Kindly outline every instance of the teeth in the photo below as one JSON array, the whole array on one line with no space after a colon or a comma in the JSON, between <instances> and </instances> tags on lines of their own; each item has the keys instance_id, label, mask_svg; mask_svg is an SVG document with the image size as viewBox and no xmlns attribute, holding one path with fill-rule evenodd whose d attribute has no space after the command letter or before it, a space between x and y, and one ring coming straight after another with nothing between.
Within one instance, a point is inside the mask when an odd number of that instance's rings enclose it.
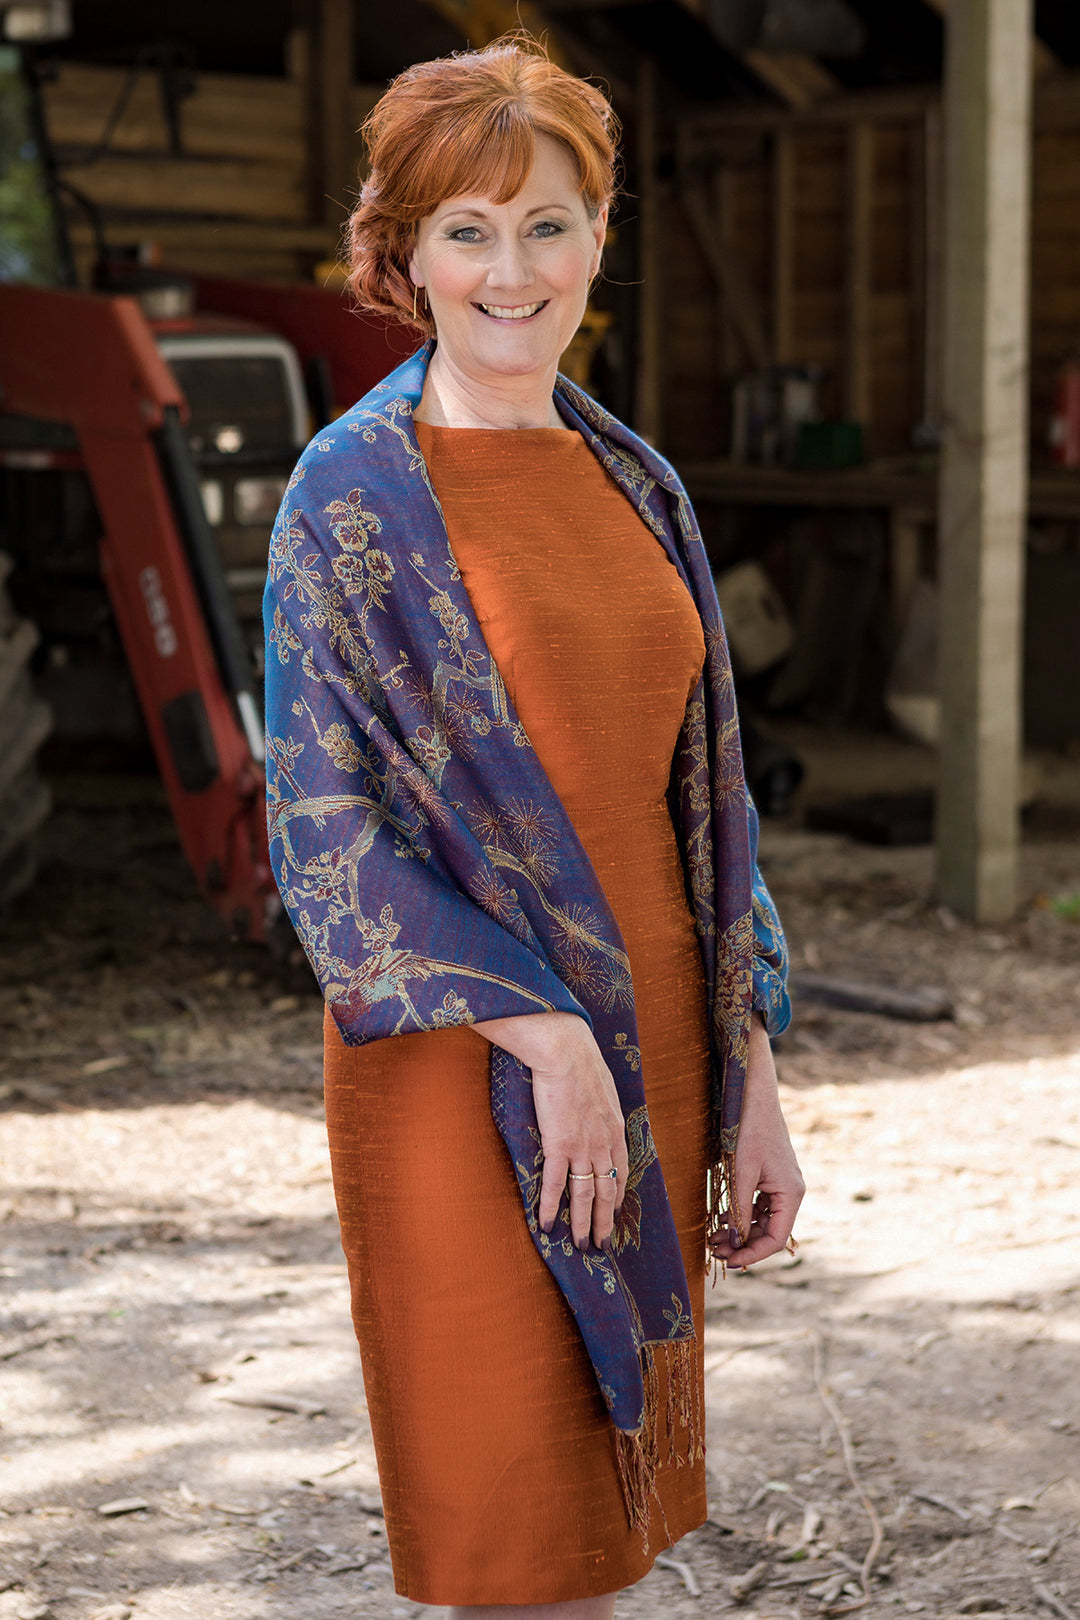
<instances>
[{"instance_id":1,"label":"teeth","mask_svg":"<svg viewBox=\"0 0 1080 1620\"><path fill-rule=\"evenodd\" d=\"M509 308L483 304L479 306L485 313L496 318L514 320L527 318L534 314L542 308L545 301L541 301L534 304Z\"/></svg>"}]
</instances>

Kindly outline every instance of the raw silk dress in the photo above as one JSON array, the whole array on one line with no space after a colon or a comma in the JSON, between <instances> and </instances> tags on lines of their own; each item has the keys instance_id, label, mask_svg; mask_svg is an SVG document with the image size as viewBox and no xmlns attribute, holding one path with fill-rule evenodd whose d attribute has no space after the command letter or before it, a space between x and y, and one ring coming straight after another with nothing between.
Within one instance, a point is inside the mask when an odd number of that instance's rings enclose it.
<instances>
[{"instance_id":1,"label":"raw silk dress","mask_svg":"<svg viewBox=\"0 0 1080 1620\"><path fill-rule=\"evenodd\" d=\"M398 1587L420 1601L466 1605L558 1601L612 1591L644 1572L658 1548L702 1519L700 1322L706 1167L715 1211L732 1174L752 1009L777 1034L789 1019L784 938L755 864L756 816L744 786L729 658L700 534L674 468L563 377L553 399L566 430L444 433L414 423L432 350L428 344L311 442L289 484L271 540L266 599L267 802L270 852L281 894L327 999L327 1104L336 1184ZM565 1199L550 1235L536 1221L542 1156L528 1069L467 1025L547 1008L585 1017L613 1076L626 1124L631 1178L609 1252L572 1245Z\"/></svg>"},{"instance_id":2,"label":"raw silk dress","mask_svg":"<svg viewBox=\"0 0 1080 1620\"><path fill-rule=\"evenodd\" d=\"M663 1434L647 1544L629 1522L617 1470L613 1429L574 1319L529 1236L513 1169L490 1112L488 1043L466 1027L405 1034L360 1047L346 1046L326 1015L326 1105L336 1190L397 1589L418 1602L450 1605L552 1602L607 1593L640 1579L661 1549L702 1522L707 1514L703 1456L688 1457L687 1428ZM691 1399L700 1411L710 1059L702 968L667 798L676 741L705 656L702 628L692 600L665 552L577 432L567 429L496 431L439 428L415 425L466 589L517 713L594 866L617 920L629 954L648 1111L679 1238L697 1330Z\"/></svg>"}]
</instances>

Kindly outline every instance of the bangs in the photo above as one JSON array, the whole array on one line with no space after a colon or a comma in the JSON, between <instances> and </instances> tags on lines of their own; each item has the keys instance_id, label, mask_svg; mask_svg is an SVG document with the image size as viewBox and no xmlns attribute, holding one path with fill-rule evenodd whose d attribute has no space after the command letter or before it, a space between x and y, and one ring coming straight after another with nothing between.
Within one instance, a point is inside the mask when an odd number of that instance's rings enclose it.
<instances>
[{"instance_id":1,"label":"bangs","mask_svg":"<svg viewBox=\"0 0 1080 1620\"><path fill-rule=\"evenodd\" d=\"M611 186L606 166L562 109L531 110L515 95L492 103L490 96L453 109L439 109L443 116L417 122L411 151L401 153L397 168L397 196L390 196L384 182L382 201L402 224L416 224L452 198L468 196L499 204L511 202L528 178L536 152L536 136L543 133L559 142L573 161L586 205L592 213L606 200ZM432 140L432 124L437 132Z\"/></svg>"},{"instance_id":2,"label":"bangs","mask_svg":"<svg viewBox=\"0 0 1080 1620\"><path fill-rule=\"evenodd\" d=\"M415 221L432 214L443 203L456 196L479 197L501 205L516 197L526 182L534 160L536 142L533 124L519 104L508 102L494 108L488 105L466 110L443 125L435 142L428 140L409 169L409 182L401 197L402 213Z\"/></svg>"}]
</instances>

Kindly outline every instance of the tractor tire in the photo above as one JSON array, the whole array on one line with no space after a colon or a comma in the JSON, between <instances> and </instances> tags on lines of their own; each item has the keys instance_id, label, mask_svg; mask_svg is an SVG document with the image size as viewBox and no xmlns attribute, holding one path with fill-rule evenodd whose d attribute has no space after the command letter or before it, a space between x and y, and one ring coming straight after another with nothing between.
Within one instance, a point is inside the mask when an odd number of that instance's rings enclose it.
<instances>
[{"instance_id":1,"label":"tractor tire","mask_svg":"<svg viewBox=\"0 0 1080 1620\"><path fill-rule=\"evenodd\" d=\"M13 565L11 557L0 551L0 917L12 900L32 884L36 871L36 833L51 810L51 796L38 770L38 752L52 728L51 711L34 692L28 665L39 640L36 626L17 614L7 589L7 579Z\"/></svg>"}]
</instances>

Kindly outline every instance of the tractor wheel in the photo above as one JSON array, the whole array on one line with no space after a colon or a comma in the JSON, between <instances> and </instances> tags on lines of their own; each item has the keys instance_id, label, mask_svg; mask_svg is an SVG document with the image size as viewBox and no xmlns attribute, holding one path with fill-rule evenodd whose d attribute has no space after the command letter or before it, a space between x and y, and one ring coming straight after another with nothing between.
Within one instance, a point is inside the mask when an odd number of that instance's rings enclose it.
<instances>
[{"instance_id":1,"label":"tractor wheel","mask_svg":"<svg viewBox=\"0 0 1080 1620\"><path fill-rule=\"evenodd\" d=\"M39 638L34 624L18 616L7 589L7 579L13 565L9 555L0 552L0 915L12 899L29 887L36 873L35 834L51 809L51 796L38 770L37 755L52 727L52 718L48 706L34 694L28 665Z\"/></svg>"}]
</instances>

